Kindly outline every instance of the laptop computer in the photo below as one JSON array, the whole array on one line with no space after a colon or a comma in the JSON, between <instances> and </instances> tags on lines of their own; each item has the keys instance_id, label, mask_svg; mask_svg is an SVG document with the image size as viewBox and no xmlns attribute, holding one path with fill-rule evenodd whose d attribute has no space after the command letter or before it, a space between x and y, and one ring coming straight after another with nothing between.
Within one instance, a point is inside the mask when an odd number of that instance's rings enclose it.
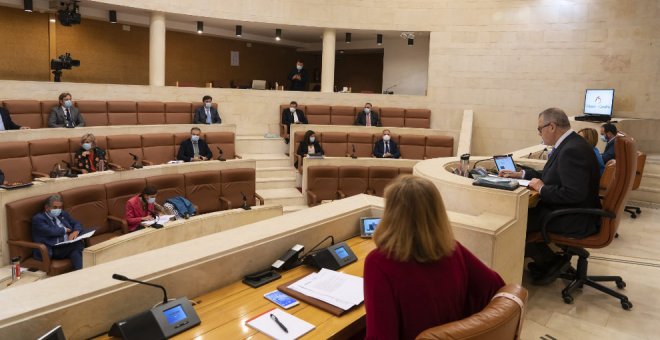
<instances>
[{"instance_id":1,"label":"laptop computer","mask_svg":"<svg viewBox=\"0 0 660 340\"><path fill-rule=\"evenodd\" d=\"M495 164L498 172L504 170L517 171L516 168L515 164L512 158L512 156L508 155L499 155L493 157L494 161Z\"/></svg>"}]
</instances>

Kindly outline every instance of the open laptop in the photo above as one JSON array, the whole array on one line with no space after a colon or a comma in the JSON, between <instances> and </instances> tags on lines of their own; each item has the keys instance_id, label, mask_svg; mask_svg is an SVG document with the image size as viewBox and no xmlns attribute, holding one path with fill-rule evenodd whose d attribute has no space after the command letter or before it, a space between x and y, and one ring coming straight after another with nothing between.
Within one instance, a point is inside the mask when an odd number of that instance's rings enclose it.
<instances>
[{"instance_id":1,"label":"open laptop","mask_svg":"<svg viewBox=\"0 0 660 340\"><path fill-rule=\"evenodd\" d=\"M380 217L362 217L360 220L360 236L364 238L369 238L373 237L373 233L374 233L381 219Z\"/></svg>"},{"instance_id":2,"label":"open laptop","mask_svg":"<svg viewBox=\"0 0 660 340\"><path fill-rule=\"evenodd\" d=\"M499 155L493 157L494 161L495 164L498 172L504 170L518 171L516 169L516 168L515 164L512 158L512 156L508 155Z\"/></svg>"}]
</instances>

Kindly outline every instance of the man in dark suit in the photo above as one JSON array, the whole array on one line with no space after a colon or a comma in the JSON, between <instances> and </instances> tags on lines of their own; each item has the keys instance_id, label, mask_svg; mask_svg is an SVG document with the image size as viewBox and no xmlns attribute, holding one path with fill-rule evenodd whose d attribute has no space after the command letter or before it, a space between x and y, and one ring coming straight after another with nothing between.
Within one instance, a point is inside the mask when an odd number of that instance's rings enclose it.
<instances>
[{"instance_id":1,"label":"man in dark suit","mask_svg":"<svg viewBox=\"0 0 660 340\"><path fill-rule=\"evenodd\" d=\"M372 103L366 103L364 107L363 111L359 112L356 120L354 125L369 126L382 126L379 118L377 112L372 111Z\"/></svg>"},{"instance_id":2,"label":"man in dark suit","mask_svg":"<svg viewBox=\"0 0 660 340\"><path fill-rule=\"evenodd\" d=\"M84 231L82 225L71 217L68 213L62 210L63 204L61 196L57 195L53 195L48 198L44 204L44 210L36 214L32 217L32 238L35 243L42 243L47 247L50 258L55 259L71 259L74 270L78 270L83 267L82 252L84 248L84 241L78 241L63 245L56 246L56 244L67 240L72 240L78 237L80 233ZM39 251L36 248L33 252L33 257L38 260L43 260Z\"/></svg>"},{"instance_id":3,"label":"man in dark suit","mask_svg":"<svg viewBox=\"0 0 660 340\"><path fill-rule=\"evenodd\" d=\"M383 134L382 139L376 142L373 151L373 155L378 158L393 158L397 159L400 158L400 152L397 145L395 141L391 140L390 130L386 129L387 130L383 130Z\"/></svg>"},{"instance_id":4,"label":"man in dark suit","mask_svg":"<svg viewBox=\"0 0 660 340\"><path fill-rule=\"evenodd\" d=\"M304 68L304 63L302 59L298 59L296 63L296 67L289 72L287 78L290 83L289 90L294 91L307 91L307 84L308 78L306 70Z\"/></svg>"},{"instance_id":5,"label":"man in dark suit","mask_svg":"<svg viewBox=\"0 0 660 340\"><path fill-rule=\"evenodd\" d=\"M4 108L0 107L0 131L8 130L29 129L29 127L22 127L19 125L14 123L11 118L9 112Z\"/></svg>"},{"instance_id":6,"label":"man in dark suit","mask_svg":"<svg viewBox=\"0 0 660 340\"><path fill-rule=\"evenodd\" d=\"M79 112L78 109L73 106L72 97L70 93L63 93L59 95L59 106L54 106L50 112L48 122L48 127L65 127L69 128L78 127L85 127L85 122L82 116Z\"/></svg>"},{"instance_id":7,"label":"man in dark suit","mask_svg":"<svg viewBox=\"0 0 660 340\"><path fill-rule=\"evenodd\" d=\"M290 124L308 124L308 121L303 111L298 109L296 101L291 101L289 109L284 109L281 116L281 123L286 125L287 129L285 139L285 143L289 144L290 134Z\"/></svg>"},{"instance_id":8,"label":"man in dark suit","mask_svg":"<svg viewBox=\"0 0 660 340\"><path fill-rule=\"evenodd\" d=\"M618 131L615 125L611 123L606 123L601 126L600 133L601 138L606 144L604 151L601 155L602 155L603 163L606 164L610 160L615 159L614 144L615 138L618 133Z\"/></svg>"},{"instance_id":9,"label":"man in dark suit","mask_svg":"<svg viewBox=\"0 0 660 340\"><path fill-rule=\"evenodd\" d=\"M580 136L570 129L570 123L564 111L556 108L550 108L540 113L538 119L538 130L545 145L553 145L554 147L542 171L531 170L516 172L502 170L499 176L530 179L529 188L539 192L540 200L537 206L529 210L528 216L527 233L540 232L544 218L550 213L558 209L575 208L600 208L599 191L599 183L600 177L598 164L592 147ZM534 265L530 265L530 269L536 272L536 284L546 284L552 282L562 270L569 265L561 257L557 255L544 243L529 244L525 254L534 259ZM597 232L600 219L595 216L583 214L574 214L557 217L551 220L548 225L548 231L569 237L582 238Z\"/></svg>"},{"instance_id":10,"label":"man in dark suit","mask_svg":"<svg viewBox=\"0 0 660 340\"><path fill-rule=\"evenodd\" d=\"M205 161L211 159L213 156L211 151L207 144L201 137L201 129L194 127L191 130L191 138L184 140L181 144L177 155L177 159L186 162Z\"/></svg>"},{"instance_id":11,"label":"man in dark suit","mask_svg":"<svg viewBox=\"0 0 660 340\"><path fill-rule=\"evenodd\" d=\"M221 119L218 111L212 105L212 97L206 94L203 98L204 105L196 109L194 115L193 124L221 124Z\"/></svg>"}]
</instances>

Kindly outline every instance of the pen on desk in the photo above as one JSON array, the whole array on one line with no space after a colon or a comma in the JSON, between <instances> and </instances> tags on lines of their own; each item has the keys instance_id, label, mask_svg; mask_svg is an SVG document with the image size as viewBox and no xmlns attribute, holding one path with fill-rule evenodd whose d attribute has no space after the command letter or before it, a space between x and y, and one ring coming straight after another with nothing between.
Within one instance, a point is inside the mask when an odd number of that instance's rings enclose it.
<instances>
[{"instance_id":1,"label":"pen on desk","mask_svg":"<svg viewBox=\"0 0 660 340\"><path fill-rule=\"evenodd\" d=\"M271 319L275 321L278 325L284 332L288 333L288 329L283 325L275 315L271 313L270 316Z\"/></svg>"}]
</instances>

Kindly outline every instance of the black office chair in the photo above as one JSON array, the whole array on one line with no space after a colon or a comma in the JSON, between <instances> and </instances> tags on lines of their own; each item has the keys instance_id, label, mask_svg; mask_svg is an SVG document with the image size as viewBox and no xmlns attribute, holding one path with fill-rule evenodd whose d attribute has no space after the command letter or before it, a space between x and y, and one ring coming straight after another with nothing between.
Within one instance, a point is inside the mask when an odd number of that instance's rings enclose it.
<instances>
[{"instance_id":1,"label":"black office chair","mask_svg":"<svg viewBox=\"0 0 660 340\"><path fill-rule=\"evenodd\" d=\"M617 137L615 144L616 165L614 177L603 197L601 209L574 208L555 210L544 219L541 232L533 234L528 236L527 242L532 243L539 242L554 243L563 250L564 260L569 261L574 256L578 256L577 268L570 267L567 272L560 274L561 278L570 281L562 291L562 297L565 303L570 304L574 300L571 294L574 290L579 289L586 285L619 299L623 309L628 310L633 306L626 296L603 285L598 282L614 282L619 289L625 288L626 284L620 276L591 276L587 275L589 252L584 248L603 248L609 245L614 238L629 194L631 190L635 176L636 160L636 154L634 142L629 137ZM602 217L599 233L581 239L575 239L552 233L547 231L548 222L557 217L569 214L588 214Z\"/></svg>"}]
</instances>

